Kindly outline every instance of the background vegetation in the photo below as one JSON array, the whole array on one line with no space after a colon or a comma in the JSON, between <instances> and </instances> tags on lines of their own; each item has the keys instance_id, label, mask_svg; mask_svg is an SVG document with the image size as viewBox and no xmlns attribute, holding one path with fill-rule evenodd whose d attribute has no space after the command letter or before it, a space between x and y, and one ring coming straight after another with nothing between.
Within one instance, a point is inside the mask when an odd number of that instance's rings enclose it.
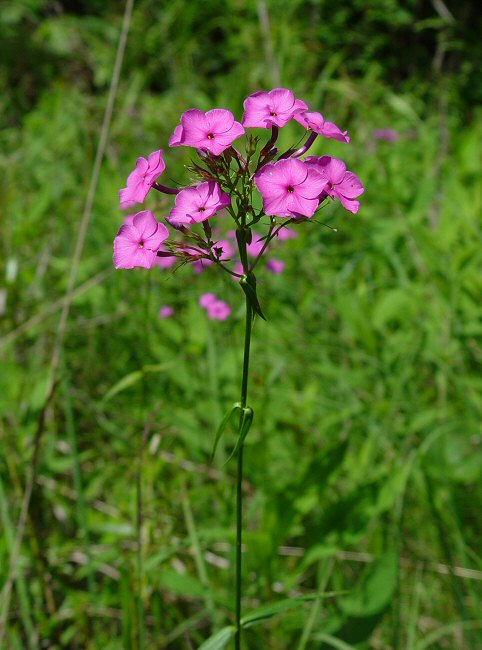
<instances>
[{"instance_id":1,"label":"background vegetation","mask_svg":"<svg viewBox=\"0 0 482 650\"><path fill-rule=\"evenodd\" d=\"M190 650L232 619L233 485L231 466L209 461L215 423L238 395L242 332L242 291L213 271L196 276L191 271L113 272L111 242L121 222L117 194L137 156L165 147L172 179L185 182L185 150L167 150L167 141L183 110L226 106L241 118L243 97L256 90L288 86L324 115L350 131L351 145L318 141L314 153L340 155L367 187L358 216L332 204L323 214L338 231L308 223L276 254L287 262L282 276L260 272L260 294L269 322L255 321L251 397L255 418L246 453L245 611L298 594L319 593L318 599L247 630L247 649L481 649L481 468L481 210L480 11L474 2L372 0L333 4L318 0L138 0L135 4L117 100L70 315L55 390L47 405L45 398L59 318L102 121L122 18L123 2L7 0L0 5L1 210L0 235L0 577L5 583L37 432L43 429L38 466L2 649L104 649L164 648ZM196 300L206 290L218 292L234 309L227 323L207 322ZM393 142L375 140L374 129L395 128L399 138ZM143 518L139 528L136 487L140 465ZM157 314L162 303L175 307L175 317L159 321ZM300 134L297 124L284 129L286 145ZM150 198L159 217L169 205ZM226 436L224 453L234 440Z\"/></svg>"}]
</instances>

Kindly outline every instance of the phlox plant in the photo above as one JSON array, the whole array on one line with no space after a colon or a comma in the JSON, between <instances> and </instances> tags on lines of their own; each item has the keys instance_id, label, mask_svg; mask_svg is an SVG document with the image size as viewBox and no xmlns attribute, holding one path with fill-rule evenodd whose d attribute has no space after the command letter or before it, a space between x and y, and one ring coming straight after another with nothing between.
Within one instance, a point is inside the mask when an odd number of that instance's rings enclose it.
<instances>
[{"instance_id":1,"label":"phlox plant","mask_svg":"<svg viewBox=\"0 0 482 650\"><path fill-rule=\"evenodd\" d=\"M240 650L243 625L241 614L242 483L244 442L253 421L253 410L248 404L248 377L252 326L255 316L265 318L257 293L255 270L261 258L267 254L271 242L297 236L292 228L303 227L329 199L338 200L348 212L357 213L361 204L356 199L365 191L359 179L340 159L327 156L304 156L318 136L333 139L343 144L351 142L348 133L312 110L289 89L277 88L267 92L259 91L245 99L243 119L239 123L229 110L215 109L204 112L195 108L184 112L169 141L169 147L191 147L197 151L197 159L186 168L195 181L187 187L169 187L158 182L165 171L164 152L159 150L139 159L119 195L121 208L126 209L143 202L152 190L173 196L173 206L164 223L158 221L151 210L143 210L128 216L114 239L114 266L119 269L166 267L176 263L197 265L198 270L212 264L235 279L244 293L246 306L244 349L240 398L224 417L215 435L213 456L222 433L230 421L237 421L237 441L230 458L237 457L235 596L235 623L214 636L221 642L208 647L223 647L233 636L235 649ZM292 120L298 122L305 131L305 140L301 147L279 152L276 146L280 129ZM200 297L199 303L210 319L225 320L231 312L229 305L211 292ZM216 220L226 213L234 220L233 243L218 238ZM279 274L283 269L283 261L272 259L267 262L267 269ZM270 130L266 141L248 132L250 128ZM165 304L158 313L161 318L171 317L172 309ZM233 143L243 136L247 136L243 154ZM262 207L256 208L260 203L255 194L260 193Z\"/></svg>"}]
</instances>

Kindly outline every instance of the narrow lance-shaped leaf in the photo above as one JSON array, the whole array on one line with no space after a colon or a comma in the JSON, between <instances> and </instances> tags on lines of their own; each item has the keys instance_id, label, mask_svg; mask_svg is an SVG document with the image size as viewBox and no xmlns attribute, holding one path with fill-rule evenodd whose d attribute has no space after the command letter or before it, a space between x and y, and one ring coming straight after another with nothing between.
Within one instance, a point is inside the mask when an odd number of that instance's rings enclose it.
<instances>
[{"instance_id":1,"label":"narrow lance-shaped leaf","mask_svg":"<svg viewBox=\"0 0 482 650\"><path fill-rule=\"evenodd\" d=\"M312 594L300 597L288 599L284 599L275 603L269 604L256 609L244 616L241 620L241 627L247 628L265 621L281 613L300 607L306 603L321 598L333 597L346 594L346 591L338 591L336 592L328 592L320 594Z\"/></svg>"},{"instance_id":2,"label":"narrow lance-shaped leaf","mask_svg":"<svg viewBox=\"0 0 482 650\"><path fill-rule=\"evenodd\" d=\"M236 630L235 626L229 626L222 629L208 639L200 646L198 650L221 650L226 647L227 643L232 639Z\"/></svg>"},{"instance_id":3,"label":"narrow lance-shaped leaf","mask_svg":"<svg viewBox=\"0 0 482 650\"><path fill-rule=\"evenodd\" d=\"M241 404L238 402L232 405L232 407L224 416L222 420L217 429L214 442L213 449L211 455L211 463L214 458L217 447L220 439L226 427L229 423L231 419L236 411L241 410Z\"/></svg>"},{"instance_id":4,"label":"narrow lance-shaped leaf","mask_svg":"<svg viewBox=\"0 0 482 650\"><path fill-rule=\"evenodd\" d=\"M241 418L238 438L234 448L227 460L226 459L225 465L236 455L243 443L248 433L252 423L254 415L253 409L250 407L245 407L242 409Z\"/></svg>"},{"instance_id":5,"label":"narrow lance-shaped leaf","mask_svg":"<svg viewBox=\"0 0 482 650\"><path fill-rule=\"evenodd\" d=\"M245 276L240 280L240 284L243 290L249 301L253 311L253 315L258 314L263 320L267 320L262 311L258 300L256 288L256 280L254 274L250 273L250 276Z\"/></svg>"}]
</instances>

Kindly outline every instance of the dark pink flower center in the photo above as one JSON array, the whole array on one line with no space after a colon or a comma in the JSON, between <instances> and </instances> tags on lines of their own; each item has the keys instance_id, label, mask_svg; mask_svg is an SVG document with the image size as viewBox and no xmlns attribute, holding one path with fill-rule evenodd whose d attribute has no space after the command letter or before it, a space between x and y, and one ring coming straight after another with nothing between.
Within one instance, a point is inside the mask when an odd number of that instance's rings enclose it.
<instances>
[{"instance_id":1,"label":"dark pink flower center","mask_svg":"<svg viewBox=\"0 0 482 650\"><path fill-rule=\"evenodd\" d=\"M214 139L214 134L210 133L208 133L206 137L208 138L206 139L210 139L208 140Z\"/></svg>"},{"instance_id":2,"label":"dark pink flower center","mask_svg":"<svg viewBox=\"0 0 482 650\"><path fill-rule=\"evenodd\" d=\"M142 239L139 243L139 248L141 248L141 250L144 246L144 242Z\"/></svg>"},{"instance_id":3,"label":"dark pink flower center","mask_svg":"<svg viewBox=\"0 0 482 650\"><path fill-rule=\"evenodd\" d=\"M287 192L291 194L292 193L294 193L294 187L290 185L290 186L287 187Z\"/></svg>"},{"instance_id":4,"label":"dark pink flower center","mask_svg":"<svg viewBox=\"0 0 482 650\"><path fill-rule=\"evenodd\" d=\"M203 212L205 211L205 207L204 206L200 206L202 207L199 207L198 211L202 213Z\"/></svg>"}]
</instances>

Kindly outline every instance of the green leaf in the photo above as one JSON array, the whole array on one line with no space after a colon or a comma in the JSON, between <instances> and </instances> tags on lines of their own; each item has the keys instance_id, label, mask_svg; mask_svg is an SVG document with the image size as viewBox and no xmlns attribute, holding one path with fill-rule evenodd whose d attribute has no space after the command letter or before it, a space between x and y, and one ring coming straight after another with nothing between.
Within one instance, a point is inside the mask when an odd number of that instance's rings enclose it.
<instances>
[{"instance_id":1,"label":"green leaf","mask_svg":"<svg viewBox=\"0 0 482 650\"><path fill-rule=\"evenodd\" d=\"M340 639L336 638L331 635L323 633L318 633L310 637L316 641L321 641L338 650L356 650L353 646L346 643Z\"/></svg>"},{"instance_id":2,"label":"green leaf","mask_svg":"<svg viewBox=\"0 0 482 650\"><path fill-rule=\"evenodd\" d=\"M467 629L467 630L476 629L482 629L482 620L473 620L469 621L463 621L451 623L440 627L428 634L416 644L416 650L424 650L432 645L444 637L459 631Z\"/></svg>"},{"instance_id":3,"label":"green leaf","mask_svg":"<svg viewBox=\"0 0 482 650\"><path fill-rule=\"evenodd\" d=\"M254 314L258 314L263 320L266 320L258 300L256 288L256 280L254 274L251 273L249 276L245 276L240 280L240 284L243 290L249 301Z\"/></svg>"},{"instance_id":4,"label":"green leaf","mask_svg":"<svg viewBox=\"0 0 482 650\"><path fill-rule=\"evenodd\" d=\"M243 407L241 415L241 419L239 435L235 446L233 450L228 458L225 462L225 466L236 454L241 447L248 433L252 423L254 415L254 410L250 407Z\"/></svg>"},{"instance_id":5,"label":"green leaf","mask_svg":"<svg viewBox=\"0 0 482 650\"><path fill-rule=\"evenodd\" d=\"M128 374L115 384L107 393L104 397L105 402L110 399L117 394L125 390L135 384L142 379L143 374L141 370L139 370Z\"/></svg>"},{"instance_id":6,"label":"green leaf","mask_svg":"<svg viewBox=\"0 0 482 650\"><path fill-rule=\"evenodd\" d=\"M279 614L302 606L306 603L317 599L338 596L347 592L339 591L341 592L328 592L319 594L312 594L300 597L282 600L275 603L269 604L256 609L249 613L241 619L241 625L244 629L263 622Z\"/></svg>"},{"instance_id":7,"label":"green leaf","mask_svg":"<svg viewBox=\"0 0 482 650\"><path fill-rule=\"evenodd\" d=\"M388 606L390 602L397 585L398 575L398 556L395 549L390 549L370 566L360 580L355 589L351 594L340 603L342 610L351 617L369 617L380 613Z\"/></svg>"},{"instance_id":8,"label":"green leaf","mask_svg":"<svg viewBox=\"0 0 482 650\"><path fill-rule=\"evenodd\" d=\"M216 431L215 439L211 456L211 463L214 458L217 447L220 439L226 427L229 423L231 419L236 411L241 410L241 404L238 402L232 405L232 407L224 416Z\"/></svg>"},{"instance_id":9,"label":"green leaf","mask_svg":"<svg viewBox=\"0 0 482 650\"><path fill-rule=\"evenodd\" d=\"M142 369L132 372L125 376L115 384L111 388L106 394L103 399L105 402L119 393L129 388L141 380L145 374L153 373L157 373L167 369L176 364L172 360L171 362L160 364L151 364L145 365Z\"/></svg>"},{"instance_id":10,"label":"green leaf","mask_svg":"<svg viewBox=\"0 0 482 650\"><path fill-rule=\"evenodd\" d=\"M195 598L203 598L205 595L205 588L198 579L188 574L181 574L169 567L164 567L159 572L158 577L161 588L173 594Z\"/></svg>"},{"instance_id":11,"label":"green leaf","mask_svg":"<svg viewBox=\"0 0 482 650\"><path fill-rule=\"evenodd\" d=\"M237 629L233 626L229 626L222 629L208 639L200 646L198 650L222 650L233 637Z\"/></svg>"}]
</instances>

